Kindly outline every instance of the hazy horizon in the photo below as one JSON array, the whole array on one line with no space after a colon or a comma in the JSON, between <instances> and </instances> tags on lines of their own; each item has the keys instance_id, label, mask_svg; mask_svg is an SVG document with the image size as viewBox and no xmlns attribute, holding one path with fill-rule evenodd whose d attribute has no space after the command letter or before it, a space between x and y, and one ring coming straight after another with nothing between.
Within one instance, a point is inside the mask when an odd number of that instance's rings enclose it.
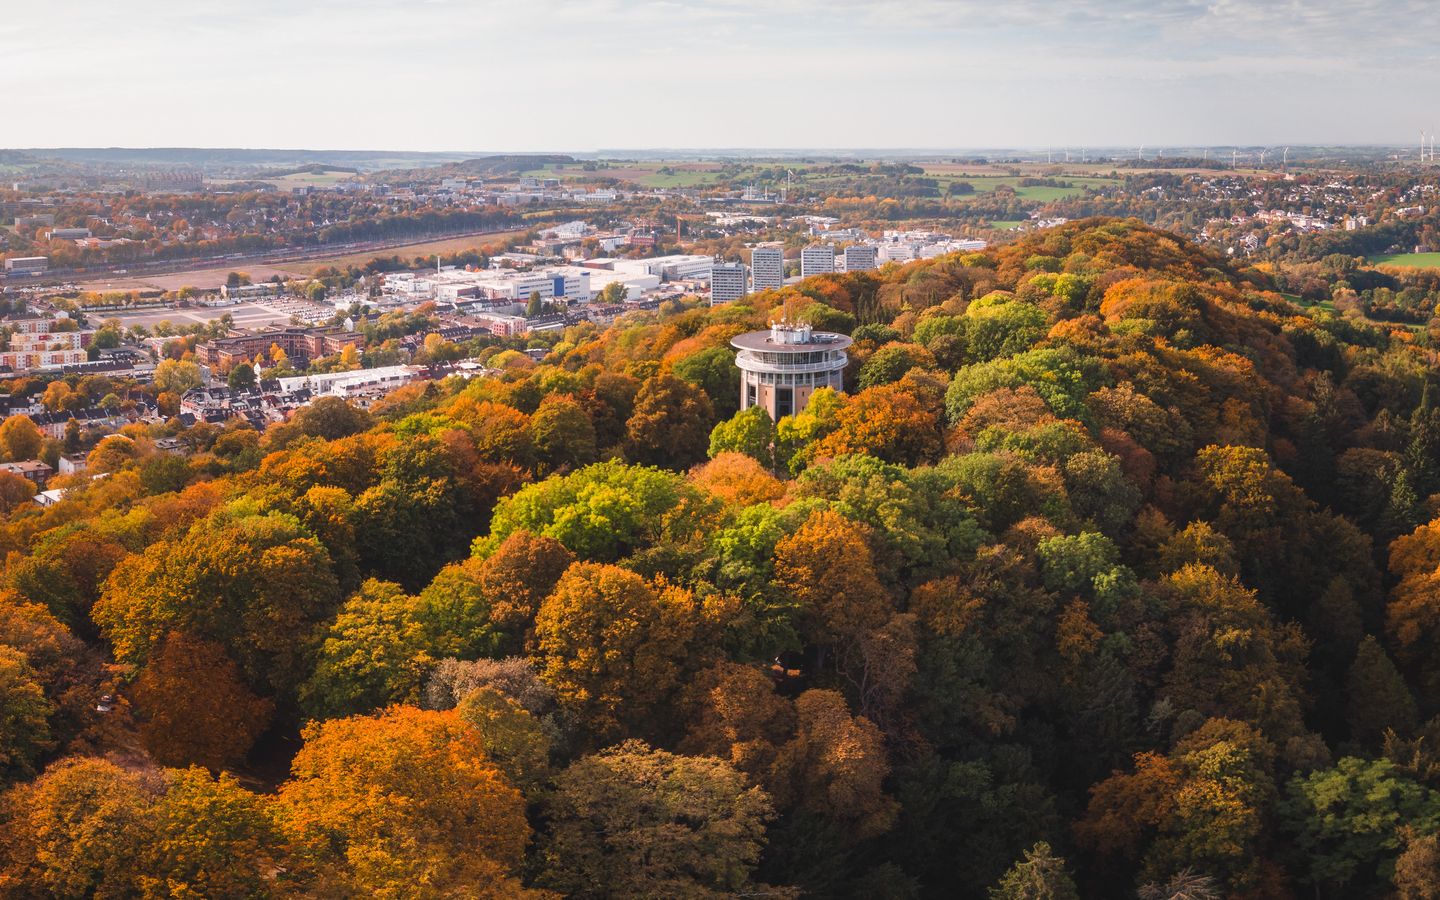
<instances>
[{"instance_id":1,"label":"hazy horizon","mask_svg":"<svg viewBox=\"0 0 1440 900\"><path fill-rule=\"evenodd\" d=\"M496 148L482 152L598 152L554 148L990 148L1319 145L1408 146L1440 124L1440 111L1416 110L1416 100L1440 86L1427 36L1440 24L1440 8L1414 0L1305 3L1226 0L1081 0L1058 9L1030 0L995 9L974 0L830 0L646 0L536 0L529 3L384 0L226 3L202 0L178 7L152 0L123 4L63 0L11 11L1 27L0 89L8 95L9 143L31 147L386 147L405 152L454 152L455 147Z\"/></svg>"}]
</instances>

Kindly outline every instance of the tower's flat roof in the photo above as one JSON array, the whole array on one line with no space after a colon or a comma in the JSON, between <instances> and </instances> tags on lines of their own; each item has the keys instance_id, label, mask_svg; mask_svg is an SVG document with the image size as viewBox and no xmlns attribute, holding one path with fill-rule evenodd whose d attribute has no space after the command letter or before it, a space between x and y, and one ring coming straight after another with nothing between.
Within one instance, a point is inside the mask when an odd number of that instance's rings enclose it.
<instances>
[{"instance_id":1,"label":"tower's flat roof","mask_svg":"<svg viewBox=\"0 0 1440 900\"><path fill-rule=\"evenodd\" d=\"M828 349L845 349L854 342L850 336L828 332L812 332L809 341L804 343L786 343L772 340L772 331L766 330L741 334L732 339L731 344L738 349L747 350L796 353Z\"/></svg>"}]
</instances>

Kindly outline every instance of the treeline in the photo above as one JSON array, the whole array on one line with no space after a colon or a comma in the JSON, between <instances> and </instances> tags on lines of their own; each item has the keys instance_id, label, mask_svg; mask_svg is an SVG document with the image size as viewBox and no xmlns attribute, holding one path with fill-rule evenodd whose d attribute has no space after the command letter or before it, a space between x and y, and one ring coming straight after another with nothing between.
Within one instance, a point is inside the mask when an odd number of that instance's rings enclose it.
<instances>
[{"instance_id":1,"label":"treeline","mask_svg":"<svg viewBox=\"0 0 1440 900\"><path fill-rule=\"evenodd\" d=\"M631 314L609 328L572 327L539 363L511 348L488 358L500 377L405 387L367 413L329 398L264 431L203 425L179 433L189 456L158 454L139 439L94 453L101 480L77 480L59 504L16 508L1 524L0 697L3 713L0 885L17 896L378 896L1289 897L1431 896L1440 882L1440 669L1431 650L1440 634L1440 424L1430 352L1411 335L1287 303L1271 278L1134 221L1092 220L1029 235L1006 247L874 272L824 276L735 305ZM778 421L743 410L729 339L784 313L855 337L846 394L820 390L801 413Z\"/></svg>"}]
</instances>

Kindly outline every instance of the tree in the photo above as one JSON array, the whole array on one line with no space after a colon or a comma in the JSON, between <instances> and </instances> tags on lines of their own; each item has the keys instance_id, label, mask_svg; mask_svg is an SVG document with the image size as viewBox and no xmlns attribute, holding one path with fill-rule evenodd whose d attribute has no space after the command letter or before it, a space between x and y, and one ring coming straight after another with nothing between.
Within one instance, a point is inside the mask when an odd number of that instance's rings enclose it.
<instances>
[{"instance_id":1,"label":"tree","mask_svg":"<svg viewBox=\"0 0 1440 900\"><path fill-rule=\"evenodd\" d=\"M714 418L710 401L703 391L671 375L652 376L645 381L636 397L634 412L626 423L627 442L626 447L627 456L634 461L651 465L683 468L704 459Z\"/></svg>"},{"instance_id":2,"label":"tree","mask_svg":"<svg viewBox=\"0 0 1440 900\"><path fill-rule=\"evenodd\" d=\"M222 509L193 525L183 536L158 542L121 562L111 574L92 614L122 663L142 665L168 633L177 630L219 643L239 666L252 690L289 692L304 676L323 623L333 615L340 593L327 550L294 518L276 513L252 514Z\"/></svg>"},{"instance_id":3,"label":"tree","mask_svg":"<svg viewBox=\"0 0 1440 900\"><path fill-rule=\"evenodd\" d=\"M1045 842L1039 842L1025 852L1023 860L1017 861L996 886L989 890L990 900L1079 900L1079 894L1065 867L1065 860L1054 855L1049 844Z\"/></svg>"},{"instance_id":4,"label":"tree","mask_svg":"<svg viewBox=\"0 0 1440 900\"><path fill-rule=\"evenodd\" d=\"M536 535L522 530L509 535L478 567L477 580L481 591L489 603L489 621L497 629L510 636L511 642L517 649L533 629L535 616L544 598L548 596L576 556L554 538Z\"/></svg>"},{"instance_id":5,"label":"tree","mask_svg":"<svg viewBox=\"0 0 1440 900\"><path fill-rule=\"evenodd\" d=\"M776 465L776 447L777 435L774 423L762 407L754 406L733 415L730 419L719 422L710 433L708 455L713 459L725 453L737 452L742 453L773 469Z\"/></svg>"},{"instance_id":6,"label":"tree","mask_svg":"<svg viewBox=\"0 0 1440 900\"><path fill-rule=\"evenodd\" d=\"M1389 760L1367 761L1347 756L1339 760L1334 767L1292 777L1278 811L1283 829L1292 836L1302 878L1318 887L1330 886L1343 891L1349 887L1359 890L1391 876L1403 842L1402 828L1410 827L1425 835L1440 828L1440 795L1399 774Z\"/></svg>"},{"instance_id":7,"label":"tree","mask_svg":"<svg viewBox=\"0 0 1440 900\"><path fill-rule=\"evenodd\" d=\"M1415 701L1404 680L1374 636L1365 636L1347 679L1346 690L1349 706L1349 721L1352 739L1368 747L1379 747L1387 729L1392 729L1403 736L1410 734L1419 722Z\"/></svg>"},{"instance_id":8,"label":"tree","mask_svg":"<svg viewBox=\"0 0 1440 900\"><path fill-rule=\"evenodd\" d=\"M632 572L608 565L576 563L566 571L550 596L543 601L536 617L534 660L544 680L554 688L562 705L579 717L593 740L620 733L655 730L658 708L680 684L680 678L690 656L689 643L699 624L699 611L692 595L682 589L666 586L653 586Z\"/></svg>"},{"instance_id":9,"label":"tree","mask_svg":"<svg viewBox=\"0 0 1440 900\"><path fill-rule=\"evenodd\" d=\"M135 682L132 698L141 719L140 731L147 748L159 763L172 766L201 765L213 770L228 768L242 761L255 740L269 723L274 704L255 696L245 684L236 665L219 645L177 631L168 635Z\"/></svg>"},{"instance_id":10,"label":"tree","mask_svg":"<svg viewBox=\"0 0 1440 900\"><path fill-rule=\"evenodd\" d=\"M735 354L730 348L720 345L702 350L677 361L671 369L675 376L702 389L708 398L716 415L722 418L733 415L739 409L740 391L740 374L735 362Z\"/></svg>"},{"instance_id":11,"label":"tree","mask_svg":"<svg viewBox=\"0 0 1440 900\"><path fill-rule=\"evenodd\" d=\"M612 281L603 288L597 298L596 302L605 305L618 305L624 303L628 298L628 288L626 284L620 281Z\"/></svg>"},{"instance_id":12,"label":"tree","mask_svg":"<svg viewBox=\"0 0 1440 900\"><path fill-rule=\"evenodd\" d=\"M492 516L490 536L476 546L482 556L516 531L522 530L556 539L580 559L613 561L660 540L677 516L694 503L693 493L676 474L646 467L628 466L612 460L526 486L498 503Z\"/></svg>"},{"instance_id":13,"label":"tree","mask_svg":"<svg viewBox=\"0 0 1440 900\"><path fill-rule=\"evenodd\" d=\"M52 747L50 721L57 707L46 695L37 675L23 652L0 643L0 785L31 776L41 754Z\"/></svg>"},{"instance_id":14,"label":"tree","mask_svg":"<svg viewBox=\"0 0 1440 900\"><path fill-rule=\"evenodd\" d=\"M478 732L485 751L512 783L528 794L533 792L550 773L550 757L553 738L545 722L535 716L518 702L494 687L485 686L474 690L466 695L457 708L457 715Z\"/></svg>"},{"instance_id":15,"label":"tree","mask_svg":"<svg viewBox=\"0 0 1440 900\"><path fill-rule=\"evenodd\" d=\"M31 501L36 494L36 486L33 482L21 475L11 472L0 472L0 513L7 514L13 510Z\"/></svg>"},{"instance_id":16,"label":"tree","mask_svg":"<svg viewBox=\"0 0 1440 900\"><path fill-rule=\"evenodd\" d=\"M342 605L320 644L314 670L301 689L302 705L316 719L371 712L394 703L416 703L419 699L423 675L433 661L427 650L426 634L418 616L418 602L397 584L370 579Z\"/></svg>"},{"instance_id":17,"label":"tree","mask_svg":"<svg viewBox=\"0 0 1440 900\"><path fill-rule=\"evenodd\" d=\"M133 439L124 435L112 434L101 440L86 458L86 468L96 473L109 473L117 471L138 457L139 449Z\"/></svg>"},{"instance_id":18,"label":"tree","mask_svg":"<svg viewBox=\"0 0 1440 900\"><path fill-rule=\"evenodd\" d=\"M544 303L540 291L532 291L528 299L525 311L525 316L528 320L540 317L544 311Z\"/></svg>"},{"instance_id":19,"label":"tree","mask_svg":"<svg viewBox=\"0 0 1440 900\"><path fill-rule=\"evenodd\" d=\"M1440 896L1440 835L1433 834L1421 836L1413 830L1407 828L1405 848L1396 861L1393 879L1399 900L1437 900Z\"/></svg>"},{"instance_id":20,"label":"tree","mask_svg":"<svg viewBox=\"0 0 1440 900\"><path fill-rule=\"evenodd\" d=\"M780 750L775 766L777 772L773 790L777 803L786 808L794 805L840 824L844 841L856 842L884 833L893 826L900 811L899 804L885 792L884 782L890 771L881 733L869 719L852 715L842 695L834 691L811 689L796 699L796 736Z\"/></svg>"},{"instance_id":21,"label":"tree","mask_svg":"<svg viewBox=\"0 0 1440 900\"><path fill-rule=\"evenodd\" d=\"M691 482L720 498L730 507L745 507L758 503L778 501L786 493L785 485L753 458L738 452L726 452L714 456L711 461L692 471Z\"/></svg>"},{"instance_id":22,"label":"tree","mask_svg":"<svg viewBox=\"0 0 1440 900\"><path fill-rule=\"evenodd\" d=\"M573 398L562 394L553 394L545 398L530 420L529 427L531 441L540 459L550 471L563 471L580 467L595 461L597 456L596 435L594 426L589 416Z\"/></svg>"},{"instance_id":23,"label":"tree","mask_svg":"<svg viewBox=\"0 0 1440 900\"><path fill-rule=\"evenodd\" d=\"M763 845L765 824L774 814L768 797L762 789L748 785L744 776L720 760L706 757L686 757L652 749L640 741L630 741L575 762L557 780L557 792L546 802L554 827L544 850L543 884L575 897L639 896L727 897L762 889L751 881Z\"/></svg>"},{"instance_id":24,"label":"tree","mask_svg":"<svg viewBox=\"0 0 1440 900\"><path fill-rule=\"evenodd\" d=\"M519 891L514 879L530 835L521 795L486 756L478 734L453 714L395 707L376 716L341 719L306 726L303 745L292 764L292 776L278 791L282 822L300 854L345 894L398 897L411 895L417 884L442 895L485 887L500 896L504 887Z\"/></svg>"},{"instance_id":25,"label":"tree","mask_svg":"<svg viewBox=\"0 0 1440 900\"><path fill-rule=\"evenodd\" d=\"M369 414L339 397L325 396L298 410L290 422L301 434L332 441L364 432L372 426L373 421Z\"/></svg>"},{"instance_id":26,"label":"tree","mask_svg":"<svg viewBox=\"0 0 1440 900\"><path fill-rule=\"evenodd\" d=\"M7 459L11 461L21 461L35 459L39 453L45 437L29 416L18 414L7 417L0 425L0 447L3 447Z\"/></svg>"},{"instance_id":27,"label":"tree","mask_svg":"<svg viewBox=\"0 0 1440 900\"><path fill-rule=\"evenodd\" d=\"M203 382L202 374L198 365L188 360L163 359L157 365L153 375L153 383L159 391L182 395L189 390L199 387Z\"/></svg>"},{"instance_id":28,"label":"tree","mask_svg":"<svg viewBox=\"0 0 1440 900\"><path fill-rule=\"evenodd\" d=\"M812 514L796 532L775 544L775 585L794 598L800 606L802 632L811 642L823 644L853 643L862 635L882 626L891 612L890 600L876 577L872 554L859 526L835 512L823 509Z\"/></svg>"},{"instance_id":29,"label":"tree","mask_svg":"<svg viewBox=\"0 0 1440 900\"><path fill-rule=\"evenodd\" d=\"M147 815L154 791L137 776L99 758L75 758L55 763L35 782L16 788L5 797L0 828L8 839L0 842L0 858L6 861L2 871L8 883L19 885L28 895L71 898L132 896L138 893L140 868L151 836Z\"/></svg>"},{"instance_id":30,"label":"tree","mask_svg":"<svg viewBox=\"0 0 1440 900\"><path fill-rule=\"evenodd\" d=\"M255 368L247 362L242 362L232 368L227 377L227 384L232 391L243 392L253 390L257 383Z\"/></svg>"},{"instance_id":31,"label":"tree","mask_svg":"<svg viewBox=\"0 0 1440 900\"><path fill-rule=\"evenodd\" d=\"M292 865L286 840L277 820L272 799L246 790L232 776L221 773L217 778L198 768L165 772L165 790L148 812L147 823L153 831L143 851L144 869L140 879L146 896L240 897L263 896L292 883L298 873L290 871Z\"/></svg>"}]
</instances>

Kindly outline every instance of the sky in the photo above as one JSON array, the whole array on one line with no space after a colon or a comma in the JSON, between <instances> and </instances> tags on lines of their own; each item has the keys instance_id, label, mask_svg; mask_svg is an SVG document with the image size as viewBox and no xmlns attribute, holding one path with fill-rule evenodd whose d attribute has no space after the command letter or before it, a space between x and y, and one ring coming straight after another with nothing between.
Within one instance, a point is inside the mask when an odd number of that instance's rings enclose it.
<instances>
[{"instance_id":1,"label":"sky","mask_svg":"<svg viewBox=\"0 0 1440 900\"><path fill-rule=\"evenodd\" d=\"M0 0L0 147L180 146L529 152L646 148L1041 148L1418 143L1420 130L1440 131L1440 2L1420 0L569 0Z\"/></svg>"}]
</instances>

